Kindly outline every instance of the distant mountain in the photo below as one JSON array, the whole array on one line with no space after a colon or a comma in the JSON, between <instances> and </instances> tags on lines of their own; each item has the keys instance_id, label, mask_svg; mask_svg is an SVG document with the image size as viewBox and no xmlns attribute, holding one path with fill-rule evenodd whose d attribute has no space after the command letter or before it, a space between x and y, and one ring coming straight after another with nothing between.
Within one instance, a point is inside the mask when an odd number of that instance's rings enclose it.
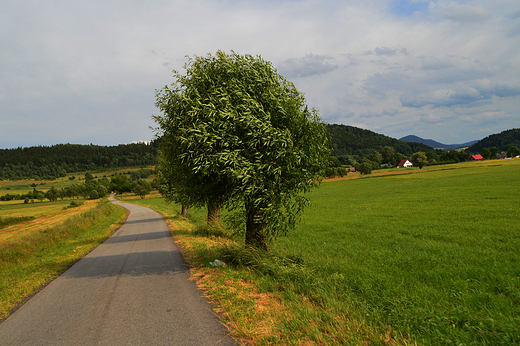
<instances>
[{"instance_id":1,"label":"distant mountain","mask_svg":"<svg viewBox=\"0 0 520 346\"><path fill-rule=\"evenodd\" d=\"M507 146L515 146L520 148L520 129L511 129L502 132L498 134L494 134L487 137L470 146L466 151L473 153L480 153L483 147L489 148L495 147L502 151L505 151Z\"/></svg>"},{"instance_id":2,"label":"distant mountain","mask_svg":"<svg viewBox=\"0 0 520 346\"><path fill-rule=\"evenodd\" d=\"M436 149L450 150L455 149L469 147L469 146L478 142L478 140L476 140L468 142L461 144L444 144L431 139L424 139L414 135L410 135L400 138L400 140L410 142L421 143L429 146Z\"/></svg>"},{"instance_id":3,"label":"distant mountain","mask_svg":"<svg viewBox=\"0 0 520 346\"><path fill-rule=\"evenodd\" d=\"M422 151L427 152L433 151L433 148L418 142L413 143L399 140L372 131L350 126L339 124L327 124L327 130L332 148L331 155L335 156L350 155L359 155L363 156L371 154L374 151L381 151L384 146L394 147L396 153L400 153L409 156L416 152Z\"/></svg>"}]
</instances>

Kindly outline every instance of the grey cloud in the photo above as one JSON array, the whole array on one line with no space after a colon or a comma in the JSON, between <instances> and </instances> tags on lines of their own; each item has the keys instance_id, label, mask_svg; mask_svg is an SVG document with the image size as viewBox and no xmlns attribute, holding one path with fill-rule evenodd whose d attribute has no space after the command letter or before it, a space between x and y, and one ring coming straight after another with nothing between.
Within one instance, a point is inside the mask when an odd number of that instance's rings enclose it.
<instances>
[{"instance_id":1,"label":"grey cloud","mask_svg":"<svg viewBox=\"0 0 520 346\"><path fill-rule=\"evenodd\" d=\"M451 20L455 22L468 23L481 22L491 18L491 14L487 11L481 8L465 4L466 5L452 5L445 8L442 17Z\"/></svg>"},{"instance_id":2,"label":"grey cloud","mask_svg":"<svg viewBox=\"0 0 520 346\"><path fill-rule=\"evenodd\" d=\"M421 69L426 70L438 70L446 68L453 67L453 65L450 61L444 60L439 60L438 58L434 57L425 57L423 56L418 58L422 61L421 68Z\"/></svg>"},{"instance_id":3,"label":"grey cloud","mask_svg":"<svg viewBox=\"0 0 520 346\"><path fill-rule=\"evenodd\" d=\"M399 48L401 49L396 48L392 49L393 48L383 47L377 47L372 51L370 50L363 53L365 55L370 55L374 54L378 56L395 56L399 54L406 55L404 56L409 56L410 54L406 48Z\"/></svg>"},{"instance_id":4,"label":"grey cloud","mask_svg":"<svg viewBox=\"0 0 520 346\"><path fill-rule=\"evenodd\" d=\"M503 98L508 97L512 97L520 95L520 85L492 84L487 86L460 87L454 90L437 90L433 92L417 94L409 93L404 93L400 96L401 106L411 108L419 108L427 106L438 107L464 106L469 107L475 107L490 103L493 97L498 97Z\"/></svg>"},{"instance_id":5,"label":"grey cloud","mask_svg":"<svg viewBox=\"0 0 520 346\"><path fill-rule=\"evenodd\" d=\"M376 47L375 50L374 49L376 55L381 56L393 56L397 55L397 49L390 49L386 47Z\"/></svg>"},{"instance_id":6,"label":"grey cloud","mask_svg":"<svg viewBox=\"0 0 520 346\"><path fill-rule=\"evenodd\" d=\"M507 31L506 35L511 38L512 37L520 36L520 24L517 25L511 29Z\"/></svg>"},{"instance_id":7,"label":"grey cloud","mask_svg":"<svg viewBox=\"0 0 520 346\"><path fill-rule=\"evenodd\" d=\"M479 90L484 97L490 98L494 96L503 98L506 97L512 97L520 95L520 86L518 83L517 85L502 83L494 83L484 87L479 87Z\"/></svg>"},{"instance_id":8,"label":"grey cloud","mask_svg":"<svg viewBox=\"0 0 520 346\"><path fill-rule=\"evenodd\" d=\"M399 114L399 110L397 109L386 109L383 111L383 115L390 116L394 116L398 114Z\"/></svg>"},{"instance_id":9,"label":"grey cloud","mask_svg":"<svg viewBox=\"0 0 520 346\"><path fill-rule=\"evenodd\" d=\"M364 84L364 89L372 96L381 99L386 99L388 96L388 92L392 90L396 90L398 91L402 90L403 86L407 84L410 79L410 77L396 70L391 72L385 73L377 73L368 77Z\"/></svg>"},{"instance_id":10,"label":"grey cloud","mask_svg":"<svg viewBox=\"0 0 520 346\"><path fill-rule=\"evenodd\" d=\"M474 90L461 90L457 91L451 90L440 90L430 93L425 93L416 95L412 94L402 94L400 97L401 104L403 107L414 108L420 108L425 106L440 107L445 107L467 105L482 100L482 97L477 90L473 89Z\"/></svg>"},{"instance_id":11,"label":"grey cloud","mask_svg":"<svg viewBox=\"0 0 520 346\"><path fill-rule=\"evenodd\" d=\"M324 74L332 71L338 69L338 65L333 63L333 58L327 56L309 54L302 58L290 58L278 64L277 69L283 75L287 77L303 77Z\"/></svg>"},{"instance_id":12,"label":"grey cloud","mask_svg":"<svg viewBox=\"0 0 520 346\"><path fill-rule=\"evenodd\" d=\"M512 13L506 15L506 17L512 19L516 19L520 18L520 9Z\"/></svg>"}]
</instances>

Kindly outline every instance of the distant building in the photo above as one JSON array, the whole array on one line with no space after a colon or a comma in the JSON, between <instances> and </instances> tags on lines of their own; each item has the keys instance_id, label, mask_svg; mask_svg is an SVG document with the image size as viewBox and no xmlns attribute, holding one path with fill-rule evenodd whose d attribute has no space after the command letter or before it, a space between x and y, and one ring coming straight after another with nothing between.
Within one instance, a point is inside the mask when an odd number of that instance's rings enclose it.
<instances>
[{"instance_id":1,"label":"distant building","mask_svg":"<svg viewBox=\"0 0 520 346\"><path fill-rule=\"evenodd\" d=\"M405 159L405 160L400 161L398 165L397 164L397 168L406 167L412 167L413 165L410 161Z\"/></svg>"},{"instance_id":2,"label":"distant building","mask_svg":"<svg viewBox=\"0 0 520 346\"><path fill-rule=\"evenodd\" d=\"M471 160L475 161L479 160L483 160L483 159L482 155L478 154L474 155L472 155L471 158Z\"/></svg>"},{"instance_id":3,"label":"distant building","mask_svg":"<svg viewBox=\"0 0 520 346\"><path fill-rule=\"evenodd\" d=\"M498 159L503 159L507 158L507 153L505 152L500 152L502 153L497 153L496 156Z\"/></svg>"}]
</instances>

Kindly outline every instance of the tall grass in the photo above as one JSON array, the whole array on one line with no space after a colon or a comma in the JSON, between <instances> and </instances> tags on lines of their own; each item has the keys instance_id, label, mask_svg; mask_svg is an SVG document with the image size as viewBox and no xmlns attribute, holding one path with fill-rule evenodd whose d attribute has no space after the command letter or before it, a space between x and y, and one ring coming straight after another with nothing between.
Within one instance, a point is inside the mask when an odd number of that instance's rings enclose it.
<instances>
[{"instance_id":1,"label":"tall grass","mask_svg":"<svg viewBox=\"0 0 520 346\"><path fill-rule=\"evenodd\" d=\"M6 217L2 218L0 215L0 229L4 227L20 223L32 220L35 218L33 216L15 217Z\"/></svg>"},{"instance_id":2,"label":"tall grass","mask_svg":"<svg viewBox=\"0 0 520 346\"><path fill-rule=\"evenodd\" d=\"M48 281L56 277L73 263L109 237L114 229L113 225L118 222L127 214L123 208L114 205L103 199L95 207L80 214L67 219L62 223L41 231L10 238L0 244L0 318L4 318L9 314L9 310Z\"/></svg>"}]
</instances>

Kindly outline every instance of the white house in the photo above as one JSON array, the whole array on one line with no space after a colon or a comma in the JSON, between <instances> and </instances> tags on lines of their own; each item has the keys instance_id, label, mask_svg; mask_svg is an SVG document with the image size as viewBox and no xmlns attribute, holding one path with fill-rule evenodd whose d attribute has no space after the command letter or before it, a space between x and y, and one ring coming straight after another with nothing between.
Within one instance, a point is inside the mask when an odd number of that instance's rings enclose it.
<instances>
[{"instance_id":1,"label":"white house","mask_svg":"<svg viewBox=\"0 0 520 346\"><path fill-rule=\"evenodd\" d=\"M398 165L397 164L397 168L406 167L412 167L413 165L410 161L405 159L405 160L400 161Z\"/></svg>"}]
</instances>

